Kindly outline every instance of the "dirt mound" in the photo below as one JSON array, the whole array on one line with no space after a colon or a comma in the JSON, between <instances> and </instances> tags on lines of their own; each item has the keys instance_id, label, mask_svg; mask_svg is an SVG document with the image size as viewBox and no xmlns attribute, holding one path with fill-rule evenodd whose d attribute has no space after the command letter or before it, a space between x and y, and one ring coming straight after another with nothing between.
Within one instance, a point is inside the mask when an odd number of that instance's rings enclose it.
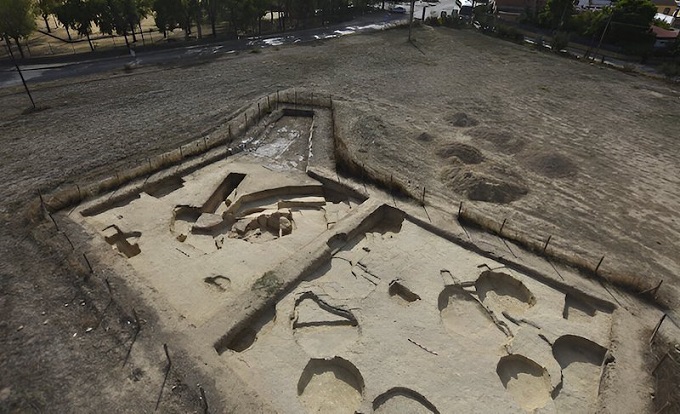
<instances>
[{"instance_id":1,"label":"dirt mound","mask_svg":"<svg viewBox=\"0 0 680 414\"><path fill-rule=\"evenodd\" d=\"M483 178L479 182L475 183L468 191L467 194L468 199L475 201L482 201L500 204L506 204L519 199L528 193L527 189L521 186L515 184L502 182L496 182L492 179Z\"/></svg>"},{"instance_id":2,"label":"dirt mound","mask_svg":"<svg viewBox=\"0 0 680 414\"><path fill-rule=\"evenodd\" d=\"M529 169L539 174L549 178L561 178L573 176L577 173L578 169L575 163L568 158L560 154L554 153L539 153L532 156L529 156L526 163Z\"/></svg>"},{"instance_id":3,"label":"dirt mound","mask_svg":"<svg viewBox=\"0 0 680 414\"><path fill-rule=\"evenodd\" d=\"M430 142L434 140L434 136L426 132L421 133L416 139L419 141L424 142Z\"/></svg>"},{"instance_id":4,"label":"dirt mound","mask_svg":"<svg viewBox=\"0 0 680 414\"><path fill-rule=\"evenodd\" d=\"M498 130L486 127L479 127L466 132L466 134L476 139L477 140L492 144L493 148L503 153L512 154L519 152L525 147L526 143L523 139L516 137L511 133L507 131Z\"/></svg>"},{"instance_id":5,"label":"dirt mound","mask_svg":"<svg viewBox=\"0 0 680 414\"><path fill-rule=\"evenodd\" d=\"M484 157L480 151L476 148L462 143L450 143L442 146L437 150L437 154L439 157L447 159L453 157L457 157L462 162L466 164L478 164L484 161Z\"/></svg>"},{"instance_id":6,"label":"dirt mound","mask_svg":"<svg viewBox=\"0 0 680 414\"><path fill-rule=\"evenodd\" d=\"M504 179L489 175L469 170L465 170L459 165L455 165L446 168L442 171L441 178L445 184L456 192L463 194L470 200L488 202L500 204L507 204L523 197L528 193L528 188L519 182L510 181L510 176Z\"/></svg>"},{"instance_id":7,"label":"dirt mound","mask_svg":"<svg viewBox=\"0 0 680 414\"><path fill-rule=\"evenodd\" d=\"M459 112L450 117L449 122L451 122L454 126L459 127L472 127L478 125L479 122L475 119L462 112Z\"/></svg>"}]
</instances>

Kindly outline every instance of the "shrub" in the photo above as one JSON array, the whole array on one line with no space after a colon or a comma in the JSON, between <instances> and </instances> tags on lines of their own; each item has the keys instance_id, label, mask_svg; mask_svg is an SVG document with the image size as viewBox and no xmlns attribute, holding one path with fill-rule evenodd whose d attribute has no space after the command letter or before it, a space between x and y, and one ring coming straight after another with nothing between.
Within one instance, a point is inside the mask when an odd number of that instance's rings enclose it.
<instances>
[{"instance_id":1,"label":"shrub","mask_svg":"<svg viewBox=\"0 0 680 414\"><path fill-rule=\"evenodd\" d=\"M553 37L551 43L551 47L554 52L558 53L563 50L568 46L569 42L569 33L561 31L557 31Z\"/></svg>"},{"instance_id":2,"label":"shrub","mask_svg":"<svg viewBox=\"0 0 680 414\"><path fill-rule=\"evenodd\" d=\"M427 25L436 27L441 25L440 19L434 16L430 16L432 17L427 17L425 20L425 24Z\"/></svg>"},{"instance_id":3,"label":"shrub","mask_svg":"<svg viewBox=\"0 0 680 414\"><path fill-rule=\"evenodd\" d=\"M460 28L464 27L464 23L458 16L450 15L444 18L443 19L442 23L445 27L456 28Z\"/></svg>"},{"instance_id":4,"label":"shrub","mask_svg":"<svg viewBox=\"0 0 680 414\"><path fill-rule=\"evenodd\" d=\"M661 73L669 79L672 79L676 77L680 76L680 63L676 62L667 62L662 65L659 69Z\"/></svg>"},{"instance_id":5,"label":"shrub","mask_svg":"<svg viewBox=\"0 0 680 414\"><path fill-rule=\"evenodd\" d=\"M540 35L536 37L534 43L534 47L538 50L543 50L544 48L544 38Z\"/></svg>"},{"instance_id":6,"label":"shrub","mask_svg":"<svg viewBox=\"0 0 680 414\"><path fill-rule=\"evenodd\" d=\"M524 36L522 32L518 29L512 26L501 24L496 25L496 34L499 38L508 40L513 41L517 43L522 43L524 40Z\"/></svg>"},{"instance_id":7,"label":"shrub","mask_svg":"<svg viewBox=\"0 0 680 414\"><path fill-rule=\"evenodd\" d=\"M633 64L629 63L624 63L621 69L624 73L631 73L635 72L635 67Z\"/></svg>"}]
</instances>

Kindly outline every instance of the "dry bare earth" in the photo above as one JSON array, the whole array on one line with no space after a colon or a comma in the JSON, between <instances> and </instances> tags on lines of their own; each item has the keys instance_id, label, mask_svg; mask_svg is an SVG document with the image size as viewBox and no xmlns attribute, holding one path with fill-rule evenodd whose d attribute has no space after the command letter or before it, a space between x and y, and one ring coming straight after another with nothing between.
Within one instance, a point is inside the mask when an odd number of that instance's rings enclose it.
<instances>
[{"instance_id":1,"label":"dry bare earth","mask_svg":"<svg viewBox=\"0 0 680 414\"><path fill-rule=\"evenodd\" d=\"M63 308L66 293L54 300L45 300L46 295L73 288L73 278L54 277L52 248L30 241L17 242L33 227L20 220L26 201L36 199L36 190L104 175L201 135L245 103L272 90L297 87L344 97L352 104L338 115L353 136L357 161L394 173L397 178L414 186L426 186L428 195L446 198L456 210L458 200L468 197L477 182L508 183L514 200L505 205L475 201L474 207L543 238L552 233L553 243L590 256L594 262L606 253L603 267L617 268L655 280L664 278L663 298L676 299L680 261L676 242L680 235L680 168L677 141L680 92L665 84L548 55L465 31L420 29L416 34L419 50L405 43L406 32L399 30L237 56L193 66L142 68L130 74L116 73L35 86L35 99L49 110L22 116L28 102L18 89L0 91L1 211L4 230L0 245L2 256L2 362L0 366L1 406L26 410L35 405L42 409L59 395L57 407L96 407L135 396L138 400L152 409L164 370L161 350L140 359L137 364L155 367L147 388L115 387L131 375L119 368L120 354L110 366L94 363L104 350L84 351L102 339L98 336L83 337L80 347L64 346L53 331L29 329L42 315ZM112 386L99 393L70 392L93 377ZM179 411L200 408L194 389L178 401ZM64 324L75 324L73 315L60 310L56 318ZM60 381L59 373L74 369L72 381ZM39 361L54 353L62 356L46 366ZM55 381L35 382L36 371ZM479 123L469 126L460 113ZM162 333L148 333L150 344ZM97 333L115 342L113 334Z\"/></svg>"}]
</instances>

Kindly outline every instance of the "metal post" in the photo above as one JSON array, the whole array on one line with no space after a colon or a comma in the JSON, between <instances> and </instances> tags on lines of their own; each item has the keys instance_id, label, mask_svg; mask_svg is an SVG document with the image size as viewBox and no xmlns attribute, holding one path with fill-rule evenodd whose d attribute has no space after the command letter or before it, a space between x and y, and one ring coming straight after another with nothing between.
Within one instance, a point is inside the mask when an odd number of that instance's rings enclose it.
<instances>
[{"instance_id":1,"label":"metal post","mask_svg":"<svg viewBox=\"0 0 680 414\"><path fill-rule=\"evenodd\" d=\"M36 109L36 106L29 89L21 71L21 70L16 61L10 46L9 41L7 36L6 35L5 40L7 44L10 56L14 65L15 65L17 72L18 72L24 87L29 98L31 102L33 109Z\"/></svg>"}]
</instances>

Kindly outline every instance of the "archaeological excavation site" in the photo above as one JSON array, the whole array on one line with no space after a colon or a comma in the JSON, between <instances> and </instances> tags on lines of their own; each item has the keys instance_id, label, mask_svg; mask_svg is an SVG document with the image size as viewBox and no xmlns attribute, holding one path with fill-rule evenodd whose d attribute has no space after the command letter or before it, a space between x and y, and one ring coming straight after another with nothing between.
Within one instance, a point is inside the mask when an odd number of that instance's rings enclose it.
<instances>
[{"instance_id":1,"label":"archaeological excavation site","mask_svg":"<svg viewBox=\"0 0 680 414\"><path fill-rule=\"evenodd\" d=\"M477 131L471 142L439 147L437 155L448 163L435 186L418 181L401 169L384 168L380 156L393 157L381 139L400 133L373 115L361 117L351 98L289 88L260 97L230 116L220 126L195 141L94 181L62 186L41 195L43 215L83 249L76 260L86 278L106 284L115 304L114 275L159 315L151 322L134 311L127 322L136 334L125 342L127 364L142 352L153 352L134 342L157 329L164 338L154 345L160 372L166 375L144 412L162 411L179 386L168 379L181 372L184 382L197 396L202 412L355 413L533 413L652 412L654 393L662 393L667 362L647 359L647 350L662 338L678 338L678 329L655 300L660 285L629 286L599 262L580 257L579 246L561 243L549 234L530 233L502 217L492 217L472 202L508 204L528 193L523 177L491 161L470 143L494 139L511 151L521 151L522 143ZM569 162L541 157L531 166L555 177L569 177L576 167ZM454 128L474 128L474 114L454 114ZM451 199L444 191L454 185L466 199ZM408 145L424 145L432 138L423 132ZM396 151L415 152L407 145Z\"/></svg>"}]
</instances>

